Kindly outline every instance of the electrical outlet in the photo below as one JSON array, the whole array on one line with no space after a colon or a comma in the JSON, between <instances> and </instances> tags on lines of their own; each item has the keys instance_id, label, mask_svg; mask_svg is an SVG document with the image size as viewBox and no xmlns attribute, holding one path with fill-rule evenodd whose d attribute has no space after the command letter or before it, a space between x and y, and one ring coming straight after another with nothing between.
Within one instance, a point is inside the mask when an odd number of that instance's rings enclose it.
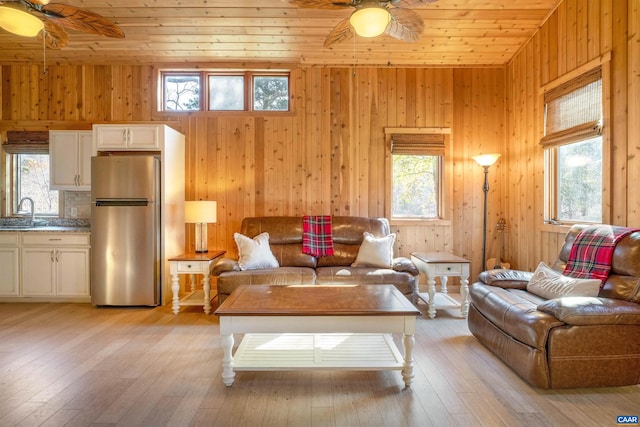
<instances>
[{"instance_id":1,"label":"electrical outlet","mask_svg":"<svg viewBox=\"0 0 640 427\"><path fill-rule=\"evenodd\" d=\"M70 217L73 218L77 218L77 213L78 215L77 208L78 207L71 207L70 210Z\"/></svg>"}]
</instances>

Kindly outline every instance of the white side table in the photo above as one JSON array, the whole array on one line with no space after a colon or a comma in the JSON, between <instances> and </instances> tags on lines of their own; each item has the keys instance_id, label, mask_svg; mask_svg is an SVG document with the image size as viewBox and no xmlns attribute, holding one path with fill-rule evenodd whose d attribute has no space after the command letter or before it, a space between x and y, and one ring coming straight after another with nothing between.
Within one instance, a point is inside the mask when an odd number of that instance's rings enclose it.
<instances>
[{"instance_id":1,"label":"white side table","mask_svg":"<svg viewBox=\"0 0 640 427\"><path fill-rule=\"evenodd\" d=\"M428 288L428 294L420 293L418 295L422 300L429 304L428 314L431 319L436 317L436 305L440 308L460 307L462 317L467 318L469 305L468 300L468 281L470 273L470 261L460 257L451 254L435 252L413 252L411 258L418 269L426 275ZM447 294L447 281L448 277L457 277L461 277L460 295L461 293L461 303L459 303ZM441 284L441 292L437 294L435 284L435 278L440 276Z\"/></svg>"},{"instance_id":2,"label":"white side table","mask_svg":"<svg viewBox=\"0 0 640 427\"><path fill-rule=\"evenodd\" d=\"M204 253L186 253L169 259L171 279L172 301L172 310L174 314L178 314L181 306L203 305L205 314L211 313L210 290L210 266L216 259L224 255L227 251L219 250L214 250ZM179 274L189 274L191 290L181 300L179 297L180 286L179 283ZM195 274L203 274L203 290L198 292L195 288Z\"/></svg>"}]
</instances>

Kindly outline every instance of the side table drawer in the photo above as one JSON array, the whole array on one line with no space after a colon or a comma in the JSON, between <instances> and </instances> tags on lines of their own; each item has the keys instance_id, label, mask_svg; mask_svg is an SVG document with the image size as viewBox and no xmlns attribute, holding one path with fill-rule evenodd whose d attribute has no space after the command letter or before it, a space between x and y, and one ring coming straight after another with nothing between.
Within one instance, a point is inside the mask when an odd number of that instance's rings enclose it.
<instances>
[{"instance_id":1,"label":"side table drawer","mask_svg":"<svg viewBox=\"0 0 640 427\"><path fill-rule=\"evenodd\" d=\"M447 276L450 275L460 275L462 272L462 265L454 263L450 264L449 262L444 264L437 264L435 270L436 275L440 276L441 275Z\"/></svg>"},{"instance_id":2,"label":"side table drawer","mask_svg":"<svg viewBox=\"0 0 640 427\"><path fill-rule=\"evenodd\" d=\"M200 262L196 261L178 261L177 264L178 273L197 273L202 271L202 265Z\"/></svg>"}]
</instances>

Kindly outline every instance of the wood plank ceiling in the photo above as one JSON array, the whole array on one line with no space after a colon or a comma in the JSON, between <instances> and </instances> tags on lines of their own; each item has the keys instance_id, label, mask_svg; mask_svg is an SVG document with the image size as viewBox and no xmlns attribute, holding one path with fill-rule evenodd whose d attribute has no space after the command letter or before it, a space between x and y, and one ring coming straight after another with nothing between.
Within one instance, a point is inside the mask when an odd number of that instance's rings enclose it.
<instances>
[{"instance_id":1,"label":"wood plank ceiling","mask_svg":"<svg viewBox=\"0 0 640 427\"><path fill-rule=\"evenodd\" d=\"M113 39L70 31L68 46L60 50L46 50L46 61L76 64L91 63L123 63L134 64L157 63L239 63L280 63L308 65L466 66L497 66L507 63L535 32L561 0L442 0L414 9L425 21L425 29L418 43L405 43L383 35L374 39L357 38L328 48L323 47L324 39L335 25L350 15L353 10L322 10L297 8L285 0L150 0L141 1L121 0L63 0L62 3L89 9L111 19L121 27L125 34L125 39ZM0 29L0 63L27 63L43 61L43 45L38 39L15 36Z\"/></svg>"}]
</instances>

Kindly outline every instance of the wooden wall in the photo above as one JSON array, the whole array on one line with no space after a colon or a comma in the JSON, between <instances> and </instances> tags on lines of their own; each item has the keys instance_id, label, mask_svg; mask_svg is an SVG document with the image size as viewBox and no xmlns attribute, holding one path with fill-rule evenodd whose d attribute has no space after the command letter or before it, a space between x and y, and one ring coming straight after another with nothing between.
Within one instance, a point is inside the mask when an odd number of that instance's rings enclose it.
<instances>
[{"instance_id":1,"label":"wooden wall","mask_svg":"<svg viewBox=\"0 0 640 427\"><path fill-rule=\"evenodd\" d=\"M502 152L505 144L505 90L506 68L457 69L447 68L352 68L306 67L292 69L293 112L285 115L209 114L162 114L156 112L156 71L151 66L93 65L72 66L50 65L46 77L38 65L5 65L1 67L0 130L86 128L95 122L158 121L167 122L187 136L186 199L208 199L218 201L218 223L209 228L209 247L224 248L233 256L236 252L232 237L245 216L321 214L371 216L385 216L385 127L434 127L451 129L451 150L447 167L452 178L447 184L452 196L446 220L419 225L392 224L398 234L396 253L407 256L415 250L449 251L472 259L473 277L480 271L482 239L482 195L483 171L470 157L483 152ZM505 163L501 160L490 170L490 238L495 223L502 213L503 183L497 178ZM188 227L187 245L192 245L192 229Z\"/></svg>"},{"instance_id":2,"label":"wooden wall","mask_svg":"<svg viewBox=\"0 0 640 427\"><path fill-rule=\"evenodd\" d=\"M637 0L564 0L534 37L509 64L507 96L508 124L506 155L508 167L503 169L502 179L506 182L506 198L504 208L507 213L508 235L508 252L517 266L522 269L533 270L540 260L553 262L562 243L566 227L544 225L544 176L543 151L538 143L543 133L543 105L541 87L562 79L591 64L602 62L605 109L609 109L609 122L605 121L604 139L608 150L604 155L610 159L605 171L604 198L609 204L603 220L619 225L640 226L640 195L633 183L640 179L640 126L638 119L640 115L640 13Z\"/></svg>"}]
</instances>

